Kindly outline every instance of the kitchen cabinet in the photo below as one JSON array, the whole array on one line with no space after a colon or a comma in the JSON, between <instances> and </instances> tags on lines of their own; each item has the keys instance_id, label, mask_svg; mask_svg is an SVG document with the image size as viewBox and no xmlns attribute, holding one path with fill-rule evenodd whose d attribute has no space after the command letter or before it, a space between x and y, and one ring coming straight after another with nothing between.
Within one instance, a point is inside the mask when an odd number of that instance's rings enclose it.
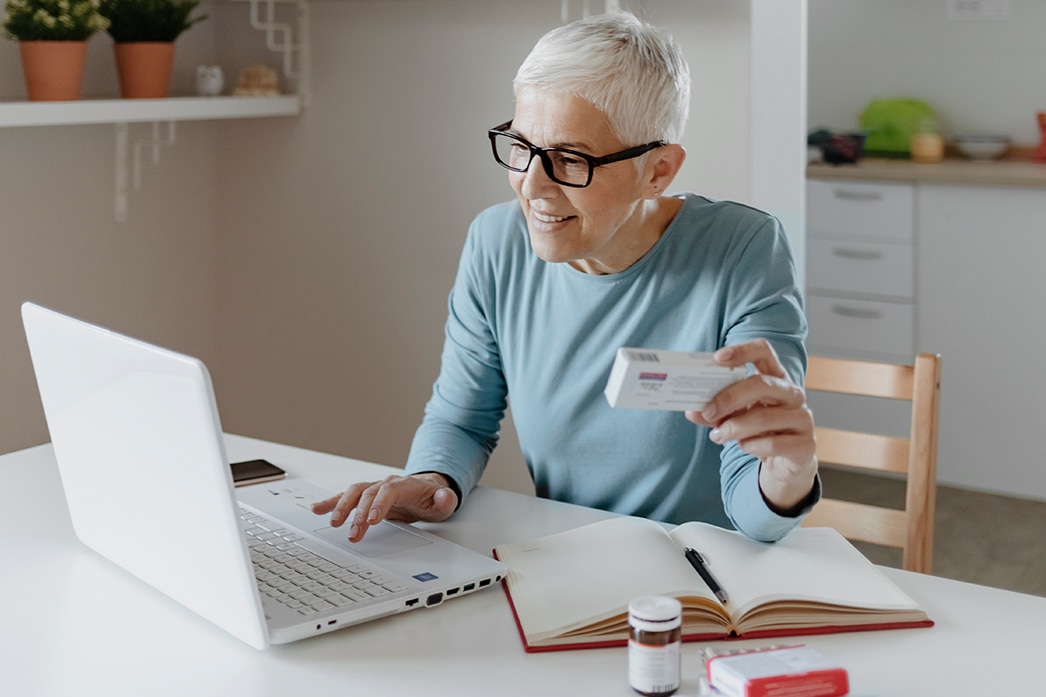
<instances>
[{"instance_id":1,"label":"kitchen cabinet","mask_svg":"<svg viewBox=\"0 0 1046 697\"><path fill-rule=\"evenodd\" d=\"M1041 367L1046 347L1046 323L1041 318L1040 304L1046 299L1046 234L1046 167L1020 162L1013 185L970 185L922 178L940 171L913 166L908 182L901 177L903 164L890 164L890 177L879 181L864 168L854 168L845 180L836 172L808 180L808 314L810 322L809 352L908 362L920 351L942 354L942 395L938 452L938 479L943 484L1046 500L1046 469L1039 464L1042 448L1038 435L1046 424L1046 369ZM874 431L895 435L906 434L909 412L882 399L853 404L812 395L809 401L819 425L839 426L858 418ZM823 309L828 302L851 309L853 317ZM909 308L911 317L888 319L890 309ZM1008 163L994 163L999 181L1006 181Z\"/></svg>"},{"instance_id":2,"label":"kitchen cabinet","mask_svg":"<svg viewBox=\"0 0 1046 697\"><path fill-rule=\"evenodd\" d=\"M914 258L914 186L907 184L809 180L807 188L808 239L807 244L807 313L810 326L808 345L811 352L824 355L909 363L913 354L915 305L913 276Z\"/></svg>"},{"instance_id":3,"label":"kitchen cabinet","mask_svg":"<svg viewBox=\"0 0 1046 697\"><path fill-rule=\"evenodd\" d=\"M1046 298L1046 188L973 187L920 184L917 188L916 231L920 252L915 283L921 309L915 339L918 350L942 354L942 395L938 456L940 481L1046 500L1046 467L1042 466L1043 449L1040 435L1046 425L1046 370L1042 357L1046 354L1046 329L1041 308Z\"/></svg>"}]
</instances>

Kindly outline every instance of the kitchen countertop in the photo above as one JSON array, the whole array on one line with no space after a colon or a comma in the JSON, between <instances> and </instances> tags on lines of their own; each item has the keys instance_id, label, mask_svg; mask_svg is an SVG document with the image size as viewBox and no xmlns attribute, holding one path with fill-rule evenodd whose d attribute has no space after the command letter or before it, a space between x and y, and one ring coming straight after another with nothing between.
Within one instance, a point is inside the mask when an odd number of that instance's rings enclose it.
<instances>
[{"instance_id":1,"label":"kitchen countertop","mask_svg":"<svg viewBox=\"0 0 1046 697\"><path fill-rule=\"evenodd\" d=\"M1046 163L1031 160L1030 152L992 161L974 161L958 157L948 157L939 163L929 164L916 163L906 159L862 158L858 163L835 165L817 161L808 163L806 174L808 179L839 180L855 180L877 182L919 183L981 186L1046 188Z\"/></svg>"}]
</instances>

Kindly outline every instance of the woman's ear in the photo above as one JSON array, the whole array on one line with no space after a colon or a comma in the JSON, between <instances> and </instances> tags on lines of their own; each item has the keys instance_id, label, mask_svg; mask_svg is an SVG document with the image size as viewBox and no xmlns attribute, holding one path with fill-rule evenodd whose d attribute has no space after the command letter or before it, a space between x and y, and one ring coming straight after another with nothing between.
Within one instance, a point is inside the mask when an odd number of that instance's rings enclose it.
<instances>
[{"instance_id":1,"label":"woman's ear","mask_svg":"<svg viewBox=\"0 0 1046 697\"><path fill-rule=\"evenodd\" d=\"M686 151L681 144L669 144L652 151L647 170L650 174L650 178L648 182L648 189L651 198L656 198L667 190L678 173L686 157Z\"/></svg>"}]
</instances>

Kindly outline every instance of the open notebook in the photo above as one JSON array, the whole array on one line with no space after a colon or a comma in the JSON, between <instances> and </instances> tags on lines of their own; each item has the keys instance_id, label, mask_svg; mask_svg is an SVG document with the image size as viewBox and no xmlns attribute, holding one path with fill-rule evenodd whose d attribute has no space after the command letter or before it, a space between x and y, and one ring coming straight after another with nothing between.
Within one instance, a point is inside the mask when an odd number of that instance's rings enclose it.
<instances>
[{"instance_id":1,"label":"open notebook","mask_svg":"<svg viewBox=\"0 0 1046 697\"><path fill-rule=\"evenodd\" d=\"M685 523L670 531L648 519L621 516L537 539L496 546L495 555L509 566L505 585L526 650L533 651L620 645L628 639L628 601L648 594L678 597L683 607L683 640L771 637L933 625L923 610L832 528L798 528L776 543L757 543L737 532L698 522ZM707 569L726 592L727 602L720 601L683 553L687 547L697 550L707 562Z\"/></svg>"},{"instance_id":2,"label":"open notebook","mask_svg":"<svg viewBox=\"0 0 1046 697\"><path fill-rule=\"evenodd\" d=\"M23 323L74 531L84 544L183 605L256 648L288 642L413 609L434 606L493 585L504 576L502 563L410 525L385 523L371 529L362 543L349 544L346 530L329 528L328 519L310 513L310 503L331 493L296 478L234 489L211 382L205 366L197 359L129 338L27 302L22 308Z\"/></svg>"}]
</instances>

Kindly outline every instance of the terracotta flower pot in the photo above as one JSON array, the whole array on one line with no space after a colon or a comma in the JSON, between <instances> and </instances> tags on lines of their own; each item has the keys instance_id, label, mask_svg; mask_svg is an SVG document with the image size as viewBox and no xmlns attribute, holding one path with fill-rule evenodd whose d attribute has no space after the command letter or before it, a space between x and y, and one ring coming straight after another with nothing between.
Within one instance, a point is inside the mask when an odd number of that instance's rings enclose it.
<instances>
[{"instance_id":1,"label":"terracotta flower pot","mask_svg":"<svg viewBox=\"0 0 1046 697\"><path fill-rule=\"evenodd\" d=\"M122 98L166 98L169 93L174 54L174 42L135 42L133 43L114 43L114 49Z\"/></svg>"},{"instance_id":2,"label":"terracotta flower pot","mask_svg":"<svg viewBox=\"0 0 1046 697\"><path fill-rule=\"evenodd\" d=\"M86 54L86 41L22 41L20 45L21 60L29 101L66 101L79 99L81 90Z\"/></svg>"}]
</instances>

